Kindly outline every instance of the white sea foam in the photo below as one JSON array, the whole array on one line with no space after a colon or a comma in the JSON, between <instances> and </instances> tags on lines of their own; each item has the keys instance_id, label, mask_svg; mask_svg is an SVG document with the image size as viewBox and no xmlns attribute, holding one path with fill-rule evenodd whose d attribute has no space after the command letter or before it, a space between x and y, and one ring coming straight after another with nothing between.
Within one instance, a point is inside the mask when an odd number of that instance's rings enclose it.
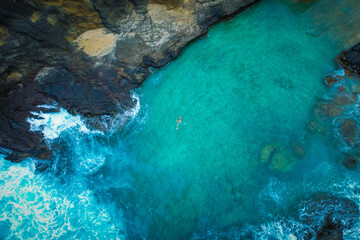
<instances>
[{"instance_id":1,"label":"white sea foam","mask_svg":"<svg viewBox=\"0 0 360 240\"><path fill-rule=\"evenodd\" d=\"M60 108L59 112L50 112L50 113L41 111L37 112L32 111L31 114L35 117L28 117L27 122L30 122L30 131L39 131L43 133L45 139L52 140L58 138L61 132L72 129L78 132L87 134L92 133L103 134L103 132L95 130L90 130L83 121L82 117L78 115L74 115L70 114L66 109ZM140 110L140 102L139 97L135 94L133 94L132 97L135 106L129 109L114 116L110 116L106 115L100 118L102 126L104 131L118 130L119 127L122 127L127 124L130 119L134 119L138 114ZM38 108L51 109L58 109L56 102L54 105L39 105Z\"/></svg>"},{"instance_id":2,"label":"white sea foam","mask_svg":"<svg viewBox=\"0 0 360 240\"><path fill-rule=\"evenodd\" d=\"M58 109L57 104L52 105L44 104L42 105L38 105L39 108L52 109L57 109L57 107Z\"/></svg>"},{"instance_id":3,"label":"white sea foam","mask_svg":"<svg viewBox=\"0 0 360 240\"><path fill-rule=\"evenodd\" d=\"M279 220L266 223L259 226L245 226L242 228L232 228L225 232L220 232L213 230L208 230L205 236L201 236L194 234L191 239L194 240L212 240L229 239L240 240L245 239L266 240L270 239L283 240L302 240L309 239L309 236L313 236L316 234L309 227L295 220L291 219L287 219L285 220Z\"/></svg>"},{"instance_id":4,"label":"white sea foam","mask_svg":"<svg viewBox=\"0 0 360 240\"><path fill-rule=\"evenodd\" d=\"M264 224L260 226L260 230L259 230L255 233L256 239L263 240L268 239L272 239L291 240L306 239L305 237L307 234L312 232L312 230L307 226L301 223L291 219L287 219L289 220L283 220L275 221Z\"/></svg>"},{"instance_id":5,"label":"white sea foam","mask_svg":"<svg viewBox=\"0 0 360 240\"><path fill-rule=\"evenodd\" d=\"M135 93L134 95L133 93L132 98L136 104L135 107L126 112L125 114L129 117L135 118L139 112L140 110L140 102L139 98Z\"/></svg>"},{"instance_id":6,"label":"white sea foam","mask_svg":"<svg viewBox=\"0 0 360 240\"><path fill-rule=\"evenodd\" d=\"M45 113L41 111L39 112L32 112L30 113L36 117L30 117L26 120L30 123L30 131L39 131L43 133L45 139L51 140L55 139L59 137L60 133L66 130L73 129L75 128L78 132L89 133L91 132L84 123L79 115L72 115L62 108L61 107L59 112L49 113ZM95 132L100 133L100 130ZM42 105L38 107L45 107ZM46 107L50 108L47 104Z\"/></svg>"},{"instance_id":7,"label":"white sea foam","mask_svg":"<svg viewBox=\"0 0 360 240\"><path fill-rule=\"evenodd\" d=\"M260 193L261 198L266 198L270 199L276 203L278 205L282 205L284 192L288 191L287 190L285 183L282 182L275 178L271 178L269 181L269 183L264 189L261 194Z\"/></svg>"},{"instance_id":8,"label":"white sea foam","mask_svg":"<svg viewBox=\"0 0 360 240\"><path fill-rule=\"evenodd\" d=\"M78 170L82 173L86 174L87 175L92 174L96 172L100 169L100 167L104 165L105 161L105 157L101 155L97 156L84 156L83 158L79 159L79 168Z\"/></svg>"},{"instance_id":9,"label":"white sea foam","mask_svg":"<svg viewBox=\"0 0 360 240\"><path fill-rule=\"evenodd\" d=\"M125 239L124 235L118 232L126 233L121 219L113 220L108 211L115 206L103 206L95 199L93 193L86 185L86 175L94 174L105 164L108 147L104 133L97 130L91 130L85 123L81 116L68 113L64 108L59 109L56 105L39 105L39 111L31 112L32 116L27 119L30 124L30 131L40 131L51 148L55 142L66 146L66 152L56 152L53 166L54 170L62 167L65 162L70 160L74 173L65 185L61 184L55 179L48 179L45 174L34 174L35 164L31 159L20 164L14 165L9 162L0 161L0 183L5 182L0 188L0 221L10 222L9 237L23 239L55 239L59 238L70 239ZM109 118L113 125L124 125L131 119L135 118L140 110L139 98L134 94L135 107ZM43 109L54 109L59 111L50 113ZM110 210L118 214L121 210ZM61 135L66 132L71 134ZM64 174L69 174L67 170Z\"/></svg>"},{"instance_id":10,"label":"white sea foam","mask_svg":"<svg viewBox=\"0 0 360 240\"><path fill-rule=\"evenodd\" d=\"M133 102L135 103L135 106L117 114L115 116L105 115L100 118L100 122L101 128L102 129L107 132L113 132L117 131L122 128L127 124L133 119L135 119L140 111L140 102L139 97L135 94L134 93L131 97Z\"/></svg>"},{"instance_id":11,"label":"white sea foam","mask_svg":"<svg viewBox=\"0 0 360 240\"><path fill-rule=\"evenodd\" d=\"M98 204L89 190L79 189L74 190L58 183L53 179L47 179L45 175L34 173L35 166L33 161L30 159L19 164L14 164L5 160L1 156L0 163L0 221L10 223L7 231L9 234L6 239L56 239L60 238L69 239L78 239L82 238L93 239L119 239L118 234L120 230L124 230L121 222L112 219L108 211Z\"/></svg>"},{"instance_id":12,"label":"white sea foam","mask_svg":"<svg viewBox=\"0 0 360 240\"><path fill-rule=\"evenodd\" d=\"M346 229L343 231L344 235L344 240L356 240L360 239L360 222L358 222L355 226L350 229Z\"/></svg>"},{"instance_id":13,"label":"white sea foam","mask_svg":"<svg viewBox=\"0 0 360 240\"><path fill-rule=\"evenodd\" d=\"M334 74L338 76L345 76L345 70L343 69L338 70L334 71Z\"/></svg>"}]
</instances>

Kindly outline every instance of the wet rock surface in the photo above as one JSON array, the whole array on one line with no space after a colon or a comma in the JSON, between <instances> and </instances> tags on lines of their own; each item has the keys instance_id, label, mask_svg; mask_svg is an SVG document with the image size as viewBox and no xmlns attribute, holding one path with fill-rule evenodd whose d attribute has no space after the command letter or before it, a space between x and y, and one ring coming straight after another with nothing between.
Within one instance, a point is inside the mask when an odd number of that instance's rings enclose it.
<instances>
[{"instance_id":1,"label":"wet rock surface","mask_svg":"<svg viewBox=\"0 0 360 240\"><path fill-rule=\"evenodd\" d=\"M341 52L341 53L337 58L337 60L346 71L348 75L353 75L360 76L360 43L357 44L348 50Z\"/></svg>"},{"instance_id":2,"label":"wet rock surface","mask_svg":"<svg viewBox=\"0 0 360 240\"><path fill-rule=\"evenodd\" d=\"M210 25L242 11L257 0L224 0L182 1L140 0L120 1L110 0L74 1L23 0L19 1L4 0L0 6L0 77L2 87L0 91L0 147L12 150L13 154L7 158L13 161L18 161L27 156L35 156L39 158L48 158L52 154L38 133L29 132L30 125L26 120L32 111L38 110L37 105L57 103L71 112L87 116L112 115L134 105L129 91L140 85L150 73L150 68L163 66L175 58L188 43L206 33Z\"/></svg>"},{"instance_id":3,"label":"wet rock surface","mask_svg":"<svg viewBox=\"0 0 360 240\"><path fill-rule=\"evenodd\" d=\"M312 228L316 234L315 239L343 239L343 231L351 227L356 221L360 214L358 206L355 202L351 200L346 198L342 198L335 196L329 196L326 194L322 194L316 196L311 200L305 203L299 212L300 218L304 223Z\"/></svg>"},{"instance_id":4,"label":"wet rock surface","mask_svg":"<svg viewBox=\"0 0 360 240\"><path fill-rule=\"evenodd\" d=\"M360 214L358 206L353 200L331 195L327 193L323 193L312 196L309 200L296 205L298 212L294 215L281 220L277 220L258 226L251 226L233 227L226 231L218 231L212 230L200 235L195 235L190 239L277 239L283 239L289 235L295 239L304 239L339 240L344 239L344 232L355 225Z\"/></svg>"},{"instance_id":5,"label":"wet rock surface","mask_svg":"<svg viewBox=\"0 0 360 240\"><path fill-rule=\"evenodd\" d=\"M360 133L359 128L359 110L358 106L359 98L359 85L358 83L359 79L345 70L348 76L344 76L342 71L336 71L326 76L325 81L329 87L327 96L317 102L314 111L317 120L313 121L309 123L309 129L312 133L316 133L318 128L322 128L321 125L328 125L328 129L333 129L333 134L327 134L328 136L332 135L340 145L340 151L346 154L345 156L356 154L359 150ZM340 157L339 160L343 165L349 169L355 168L357 164L357 160L353 161L348 157ZM334 82L330 79L335 79Z\"/></svg>"},{"instance_id":6,"label":"wet rock surface","mask_svg":"<svg viewBox=\"0 0 360 240\"><path fill-rule=\"evenodd\" d=\"M336 83L338 83L345 78L344 77L344 76L334 73L333 73L326 75L324 80L325 85L329 87L333 87Z\"/></svg>"}]
</instances>

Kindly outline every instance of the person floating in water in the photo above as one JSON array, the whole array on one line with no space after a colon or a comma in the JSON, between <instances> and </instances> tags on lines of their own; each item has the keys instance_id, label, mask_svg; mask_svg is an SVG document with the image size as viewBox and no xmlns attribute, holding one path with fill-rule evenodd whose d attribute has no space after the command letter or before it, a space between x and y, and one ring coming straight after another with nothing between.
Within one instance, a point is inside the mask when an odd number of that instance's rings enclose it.
<instances>
[{"instance_id":1,"label":"person floating in water","mask_svg":"<svg viewBox=\"0 0 360 240\"><path fill-rule=\"evenodd\" d=\"M179 116L179 118L177 122L177 126L176 130L178 130L178 126L182 123L181 118L181 116Z\"/></svg>"}]
</instances>

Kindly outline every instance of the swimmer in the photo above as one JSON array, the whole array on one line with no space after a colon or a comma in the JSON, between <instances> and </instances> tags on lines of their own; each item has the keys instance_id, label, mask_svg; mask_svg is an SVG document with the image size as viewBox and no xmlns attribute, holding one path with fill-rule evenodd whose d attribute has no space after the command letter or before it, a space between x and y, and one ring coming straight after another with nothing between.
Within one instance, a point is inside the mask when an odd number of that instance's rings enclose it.
<instances>
[{"instance_id":1,"label":"swimmer","mask_svg":"<svg viewBox=\"0 0 360 240\"><path fill-rule=\"evenodd\" d=\"M182 121L181 120L181 116L179 116L179 118L177 122L177 126L176 130L178 130L178 126L180 125Z\"/></svg>"}]
</instances>

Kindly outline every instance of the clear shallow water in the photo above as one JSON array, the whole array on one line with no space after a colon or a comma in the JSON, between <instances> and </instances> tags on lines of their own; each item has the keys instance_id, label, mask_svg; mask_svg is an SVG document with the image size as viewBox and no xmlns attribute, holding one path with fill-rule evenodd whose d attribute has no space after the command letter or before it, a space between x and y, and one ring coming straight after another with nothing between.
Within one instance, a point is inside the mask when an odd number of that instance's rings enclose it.
<instances>
[{"instance_id":1,"label":"clear shallow water","mask_svg":"<svg viewBox=\"0 0 360 240\"><path fill-rule=\"evenodd\" d=\"M314 105L328 93L322 82L325 75L339 68L332 59L343 49L347 48L356 37L356 24L360 19L355 13L360 11L360 6L354 1L344 1L340 4L325 0L306 5L287 1L268 0L260 3L231 21L214 26L206 37L190 45L178 58L163 69L154 73L135 93L139 97L140 105L136 115L123 130L110 134L104 134L87 129L80 119L69 115L65 111L46 117L44 121L32 121L34 131L42 129L56 155L53 166L44 173L36 173L31 159L21 164L12 164L3 160L0 173L1 189L0 201L3 239L32 238L94 239L137 238L158 239L220 238L228 233L243 239L247 233L253 237L267 239L272 235L278 239L298 237L309 228L298 217L302 204L318 192L329 192L359 202L357 184L360 180L355 171L346 170L338 161L342 157L341 146L332 129L324 125L324 135L309 130L309 122L314 121ZM277 146L288 161L273 164L261 161L262 148L268 145ZM356 226L346 232L349 239L356 236ZM176 131L176 119L182 115L183 124Z\"/></svg>"}]
</instances>

